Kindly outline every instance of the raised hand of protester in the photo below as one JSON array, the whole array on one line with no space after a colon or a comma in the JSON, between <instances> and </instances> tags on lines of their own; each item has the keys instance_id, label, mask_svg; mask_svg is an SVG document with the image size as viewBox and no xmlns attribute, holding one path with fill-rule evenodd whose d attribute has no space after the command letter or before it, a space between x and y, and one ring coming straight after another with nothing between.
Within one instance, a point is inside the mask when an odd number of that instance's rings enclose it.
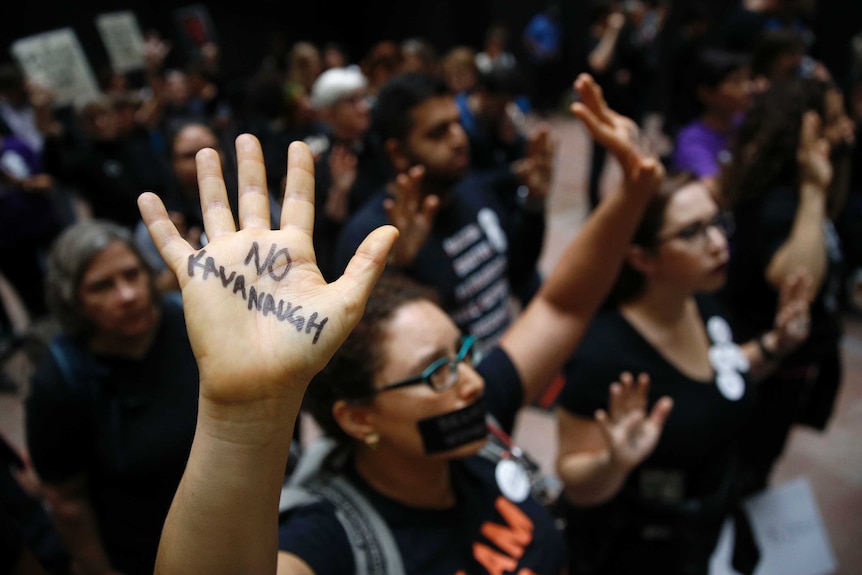
<instances>
[{"instance_id":1,"label":"raised hand of protester","mask_svg":"<svg viewBox=\"0 0 862 575\"><path fill-rule=\"evenodd\" d=\"M609 411L599 410L596 414L596 419L605 438L612 463L627 472L634 468L649 456L655 448L661 435L666 420L673 406L673 401L668 397L661 398L653 407L652 411L647 415L649 378L646 374L640 374L636 382L630 372L622 373L619 381L610 385Z\"/></svg>"},{"instance_id":2,"label":"raised hand of protester","mask_svg":"<svg viewBox=\"0 0 862 575\"><path fill-rule=\"evenodd\" d=\"M439 197L433 194L423 197L421 189L421 182L424 175L424 166L414 166L405 173L399 173L391 187L391 197L383 202L390 223L399 230L400 235L390 254L390 263L400 267L405 267L410 265L425 242L432 227L439 205Z\"/></svg>"},{"instance_id":3,"label":"raised hand of protester","mask_svg":"<svg viewBox=\"0 0 862 575\"><path fill-rule=\"evenodd\" d=\"M529 191L529 198L537 200L543 200L547 198L551 186L555 155L557 148L557 141L553 138L548 125L543 123L538 126L528 139L526 152L524 157L513 164L513 171L521 183L526 186Z\"/></svg>"},{"instance_id":4,"label":"raised hand of protester","mask_svg":"<svg viewBox=\"0 0 862 575\"><path fill-rule=\"evenodd\" d=\"M196 158L203 217L208 244L196 251L179 233L158 196L147 192L139 198L139 208L160 254L178 278L181 288L190 340L200 368L202 397L214 405L227 406L269 403L275 408L283 400L296 403L309 381L325 365L362 315L366 298L384 266L388 252L398 233L390 225L377 229L365 239L340 279L328 285L316 266L312 238L314 215L314 171L311 152L305 144L296 141L289 148L287 178L279 230L271 230L263 154L258 139L248 133L236 138L239 185L239 216L240 230L236 230L217 151L208 148L200 151Z\"/></svg>"},{"instance_id":5,"label":"raised hand of protester","mask_svg":"<svg viewBox=\"0 0 862 575\"><path fill-rule=\"evenodd\" d=\"M631 119L616 112L609 107L603 96L602 89L589 74L580 74L574 82L574 87L579 96L579 100L571 105L571 112L584 122L592 137L614 155L621 165L628 188L634 178L643 178L645 169L650 175L648 179L653 179L651 173L660 171L657 186L664 174L660 161L652 155L643 150L639 143L639 130L637 124Z\"/></svg>"}]
</instances>

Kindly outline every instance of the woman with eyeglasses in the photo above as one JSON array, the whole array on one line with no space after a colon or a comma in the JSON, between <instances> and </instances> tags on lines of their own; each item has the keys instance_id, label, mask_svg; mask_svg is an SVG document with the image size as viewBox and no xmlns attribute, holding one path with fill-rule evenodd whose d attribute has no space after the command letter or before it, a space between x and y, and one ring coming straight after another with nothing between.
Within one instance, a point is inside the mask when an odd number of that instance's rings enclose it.
<instances>
[{"instance_id":1,"label":"woman with eyeglasses","mask_svg":"<svg viewBox=\"0 0 862 575\"><path fill-rule=\"evenodd\" d=\"M612 284L644 207L663 177L661 163L642 155L633 142L634 123L608 109L590 76L579 77L574 84L581 97L572 110L622 163L625 189L609 196L589 218L538 293L497 345L480 359L471 356L471 339L464 339L452 320L425 293L385 277L370 298L397 233L390 225L374 230L358 249L342 277L327 285L313 261L313 162L307 146L295 142L290 148L281 230L269 231L266 204L259 185L265 178L259 143L249 134L237 138L241 230L237 232L224 199L224 187L216 154L202 150L197 157L208 246L196 251L180 238L156 197L144 194L140 201L142 214L165 260L179 276L191 338L201 371L200 413L193 451L163 532L156 573L422 573L562 573L566 562L563 541L552 517L533 495L523 454L507 441L518 409L537 398L571 354ZM320 482L308 503L291 508L277 528L285 469L293 429L303 398L325 432L339 445L321 467L333 481L361 496L361 512L349 515ZM374 563L362 550L366 540L349 540L344 521L365 520L372 515L382 520L391 538ZM485 446L496 450L496 465L479 453ZM308 451L290 481L303 474Z\"/></svg>"},{"instance_id":2,"label":"woman with eyeglasses","mask_svg":"<svg viewBox=\"0 0 862 575\"><path fill-rule=\"evenodd\" d=\"M725 219L705 184L690 174L669 175L644 212L616 284L602 312L596 316L565 369L566 383L558 399L559 448L557 469L565 487L559 503L566 518L571 574L615 573L643 573L646 565L667 574L708 573L709 561L725 517L734 512L738 495L735 456L740 427L749 413L754 394L750 384L767 373L771 365L755 341L739 347L713 295L725 282L729 258ZM781 306L768 337L783 353L795 347L807 334L807 276L797 275L785 287Z\"/></svg>"}]
</instances>

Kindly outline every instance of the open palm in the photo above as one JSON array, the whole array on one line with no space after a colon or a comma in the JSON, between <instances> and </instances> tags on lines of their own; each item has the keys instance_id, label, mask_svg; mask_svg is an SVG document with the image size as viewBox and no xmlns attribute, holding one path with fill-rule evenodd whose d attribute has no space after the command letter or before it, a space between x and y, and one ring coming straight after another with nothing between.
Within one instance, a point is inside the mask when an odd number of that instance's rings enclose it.
<instances>
[{"instance_id":1,"label":"open palm","mask_svg":"<svg viewBox=\"0 0 862 575\"><path fill-rule=\"evenodd\" d=\"M612 459L619 467L628 471L634 468L649 456L658 444L665 422L673 404L671 398L663 397L655 404L651 412L647 415L649 377L645 374L641 374L636 382L630 373L623 373L619 382L612 383L610 388L609 411L600 410L595 416L604 435Z\"/></svg>"},{"instance_id":2,"label":"open palm","mask_svg":"<svg viewBox=\"0 0 862 575\"><path fill-rule=\"evenodd\" d=\"M312 241L314 210L313 156L306 145L296 141L289 148L286 186L279 230L270 230L269 203L263 157L259 141L250 134L240 135L236 141L239 181L239 232L230 209L218 154L213 149L200 150L196 159L205 230L210 243L196 251L177 231L158 196L147 192L139 198L139 207L150 234L168 266L177 276L182 293L190 340L201 372L201 395L227 405L293 396L304 392L304 386L325 365L361 317L366 299L384 266L388 252L398 233L391 225L380 228L366 238L340 279L328 285L317 268Z\"/></svg>"}]
</instances>

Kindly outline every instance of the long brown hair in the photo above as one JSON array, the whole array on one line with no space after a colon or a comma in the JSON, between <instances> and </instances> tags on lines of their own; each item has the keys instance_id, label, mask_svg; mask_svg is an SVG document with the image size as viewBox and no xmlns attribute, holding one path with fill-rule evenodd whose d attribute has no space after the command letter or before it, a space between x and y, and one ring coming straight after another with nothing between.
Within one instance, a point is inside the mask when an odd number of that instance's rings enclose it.
<instances>
[{"instance_id":1,"label":"long brown hair","mask_svg":"<svg viewBox=\"0 0 862 575\"><path fill-rule=\"evenodd\" d=\"M816 111L823 119L826 95L832 85L828 82L813 78L795 77L773 83L769 89L757 97L742 123L735 132L730 149L732 160L723 173L720 183L721 193L726 205L731 209L760 197L777 183L792 183L798 178L797 151L803 115L808 111Z\"/></svg>"}]
</instances>

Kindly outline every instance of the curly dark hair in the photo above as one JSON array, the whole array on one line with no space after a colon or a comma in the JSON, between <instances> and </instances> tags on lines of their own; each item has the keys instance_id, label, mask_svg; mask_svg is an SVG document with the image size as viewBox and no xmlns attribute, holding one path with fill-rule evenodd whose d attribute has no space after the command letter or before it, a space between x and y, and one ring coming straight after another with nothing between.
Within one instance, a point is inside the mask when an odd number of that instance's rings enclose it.
<instances>
[{"instance_id":1,"label":"curly dark hair","mask_svg":"<svg viewBox=\"0 0 862 575\"><path fill-rule=\"evenodd\" d=\"M730 149L732 159L721 177L721 194L728 207L733 208L762 196L768 189L778 183L794 182L798 175L797 152L803 115L808 111L815 111L823 118L826 94L832 87L832 83L814 78L794 77L771 84L769 89L757 96L742 123L735 132Z\"/></svg>"},{"instance_id":2,"label":"curly dark hair","mask_svg":"<svg viewBox=\"0 0 862 575\"><path fill-rule=\"evenodd\" d=\"M306 393L303 407L306 412L310 413L325 435L334 439L344 447L350 446L350 439L333 417L333 407L337 400L346 400L359 403L367 401L373 396L375 375L382 367L385 360L381 346L384 332L389 322L400 308L409 303L422 300L438 303L437 293L428 288L417 284L408 278L395 272L387 271L379 279L367 303L363 317L327 365L313 380Z\"/></svg>"}]
</instances>

